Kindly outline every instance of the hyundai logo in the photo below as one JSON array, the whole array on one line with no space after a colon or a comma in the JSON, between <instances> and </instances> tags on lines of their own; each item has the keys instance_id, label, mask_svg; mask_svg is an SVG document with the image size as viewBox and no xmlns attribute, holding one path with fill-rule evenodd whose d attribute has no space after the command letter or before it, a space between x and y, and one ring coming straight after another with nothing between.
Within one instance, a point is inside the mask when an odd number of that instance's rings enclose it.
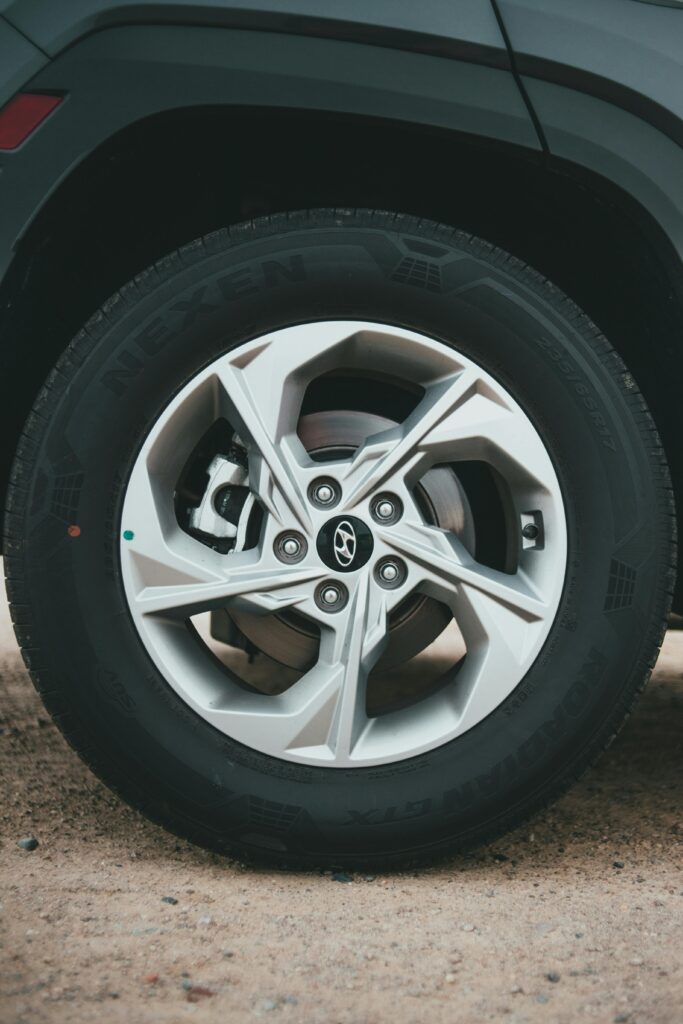
<instances>
[{"instance_id":1,"label":"hyundai logo","mask_svg":"<svg viewBox=\"0 0 683 1024\"><path fill-rule=\"evenodd\" d=\"M319 532L316 542L316 548L319 556L324 564L335 573L346 573L355 572L367 563L373 551L373 539L371 531L361 519L348 514L330 518L324 523Z\"/></svg>"},{"instance_id":2,"label":"hyundai logo","mask_svg":"<svg viewBox=\"0 0 683 1024\"><path fill-rule=\"evenodd\" d=\"M334 532L333 547L335 557L340 566L345 568L352 564L356 554L357 542L356 534L353 525L347 520L343 520L337 526Z\"/></svg>"}]
</instances>

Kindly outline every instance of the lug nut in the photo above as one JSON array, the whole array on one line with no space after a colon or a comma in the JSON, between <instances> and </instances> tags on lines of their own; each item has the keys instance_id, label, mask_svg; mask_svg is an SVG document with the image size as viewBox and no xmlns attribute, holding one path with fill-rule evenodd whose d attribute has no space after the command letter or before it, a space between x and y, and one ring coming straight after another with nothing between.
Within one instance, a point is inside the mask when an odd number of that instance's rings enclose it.
<instances>
[{"instance_id":1,"label":"lug nut","mask_svg":"<svg viewBox=\"0 0 683 1024\"><path fill-rule=\"evenodd\" d=\"M386 582L394 582L397 578L399 574L399 570L395 563L391 562L386 562L380 568L379 573L382 579Z\"/></svg>"},{"instance_id":2,"label":"lug nut","mask_svg":"<svg viewBox=\"0 0 683 1024\"><path fill-rule=\"evenodd\" d=\"M345 607L348 599L348 592L342 583L333 582L328 580L323 582L316 588L315 595L315 601L319 608L326 612L336 612Z\"/></svg>"},{"instance_id":3,"label":"lug nut","mask_svg":"<svg viewBox=\"0 0 683 1024\"><path fill-rule=\"evenodd\" d=\"M394 589L400 587L404 582L407 576L407 569L405 563L401 560L394 557L390 557L382 560L375 566L374 573L377 583L381 586L387 589Z\"/></svg>"},{"instance_id":4,"label":"lug nut","mask_svg":"<svg viewBox=\"0 0 683 1024\"><path fill-rule=\"evenodd\" d=\"M334 507L338 503L340 495L340 490L335 481L331 478L323 477L313 481L308 490L309 498L313 505L317 507L326 509Z\"/></svg>"},{"instance_id":5,"label":"lug nut","mask_svg":"<svg viewBox=\"0 0 683 1024\"><path fill-rule=\"evenodd\" d=\"M304 537L298 534L290 532L280 534L275 540L274 545L274 551L276 556L280 561L291 564L301 561L305 556L307 552L307 543Z\"/></svg>"},{"instance_id":6,"label":"lug nut","mask_svg":"<svg viewBox=\"0 0 683 1024\"><path fill-rule=\"evenodd\" d=\"M392 525L400 519L403 512L403 507L401 501L393 495L389 494L381 494L376 497L371 505L371 513L374 520L383 525Z\"/></svg>"}]
</instances>

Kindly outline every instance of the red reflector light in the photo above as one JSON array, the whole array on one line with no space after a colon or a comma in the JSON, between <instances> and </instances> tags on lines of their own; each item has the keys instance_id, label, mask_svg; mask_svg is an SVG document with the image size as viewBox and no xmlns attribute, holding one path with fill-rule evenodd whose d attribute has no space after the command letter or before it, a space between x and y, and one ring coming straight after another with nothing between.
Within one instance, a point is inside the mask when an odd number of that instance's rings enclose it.
<instances>
[{"instance_id":1,"label":"red reflector light","mask_svg":"<svg viewBox=\"0 0 683 1024\"><path fill-rule=\"evenodd\" d=\"M16 96L0 110L0 150L12 150L18 147L53 110L61 101L63 97L40 94L21 93Z\"/></svg>"}]
</instances>

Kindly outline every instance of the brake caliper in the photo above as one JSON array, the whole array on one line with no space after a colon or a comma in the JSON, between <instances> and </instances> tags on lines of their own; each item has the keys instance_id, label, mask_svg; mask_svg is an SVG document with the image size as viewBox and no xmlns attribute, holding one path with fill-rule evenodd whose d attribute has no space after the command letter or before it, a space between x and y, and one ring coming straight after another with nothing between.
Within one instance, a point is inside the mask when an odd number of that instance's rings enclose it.
<instances>
[{"instance_id":1,"label":"brake caliper","mask_svg":"<svg viewBox=\"0 0 683 1024\"><path fill-rule=\"evenodd\" d=\"M216 454L207 468L208 482L200 503L190 511L189 521L191 528L205 535L222 540L235 540L235 547L242 547L244 540L243 534L253 498L248 486L249 481L246 450L239 444L233 443L226 454Z\"/></svg>"}]
</instances>

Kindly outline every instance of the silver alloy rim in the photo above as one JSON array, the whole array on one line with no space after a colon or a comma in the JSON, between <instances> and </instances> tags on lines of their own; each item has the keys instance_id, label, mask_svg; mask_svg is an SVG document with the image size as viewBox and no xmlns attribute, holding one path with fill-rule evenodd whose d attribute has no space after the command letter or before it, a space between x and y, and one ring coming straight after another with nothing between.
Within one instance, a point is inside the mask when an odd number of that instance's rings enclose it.
<instances>
[{"instance_id":1,"label":"silver alloy rim","mask_svg":"<svg viewBox=\"0 0 683 1024\"><path fill-rule=\"evenodd\" d=\"M280 759L335 768L390 763L434 749L469 730L496 709L528 672L546 639L558 609L566 567L566 523L560 487L548 452L530 419L502 385L472 361L446 345L415 332L369 322L326 321L278 330L230 351L195 376L166 407L143 443L127 485L122 512L120 553L124 587L134 624L150 657L175 692L206 721L241 744ZM387 616L415 591L439 600L452 611L468 648L456 681L415 704L370 718L366 711L367 678L387 643ZM183 530L176 519L174 497L181 472L199 440L220 416L228 420L248 450L248 486L264 511L257 546L223 554ZM349 457L321 464L310 457L296 433L302 402L308 384L330 370L348 367L393 374L423 388L423 398L400 425L371 436ZM202 650L187 622L191 616L219 608L260 615L297 611L320 628L319 659L293 686L277 696L248 691ZM506 480L520 537L516 571L510 574L477 562L457 536L427 522L415 498L415 484L432 466L467 460L486 461ZM372 536L372 554L360 568L335 572L321 560L315 541L327 521L348 518L366 525ZM333 509L316 506L308 496L321 471L339 486L342 496ZM285 533L304 537L305 558L287 565L275 554L276 538ZM402 505L401 519L385 526L372 515L373 500L381 493L393 494ZM321 584L336 586L348 595L342 607L330 612L315 598ZM398 587L381 586L374 568L387 561L407 567ZM542 524L542 543L526 539L522 532L528 524ZM346 526L340 533L343 559L350 550Z\"/></svg>"}]
</instances>

